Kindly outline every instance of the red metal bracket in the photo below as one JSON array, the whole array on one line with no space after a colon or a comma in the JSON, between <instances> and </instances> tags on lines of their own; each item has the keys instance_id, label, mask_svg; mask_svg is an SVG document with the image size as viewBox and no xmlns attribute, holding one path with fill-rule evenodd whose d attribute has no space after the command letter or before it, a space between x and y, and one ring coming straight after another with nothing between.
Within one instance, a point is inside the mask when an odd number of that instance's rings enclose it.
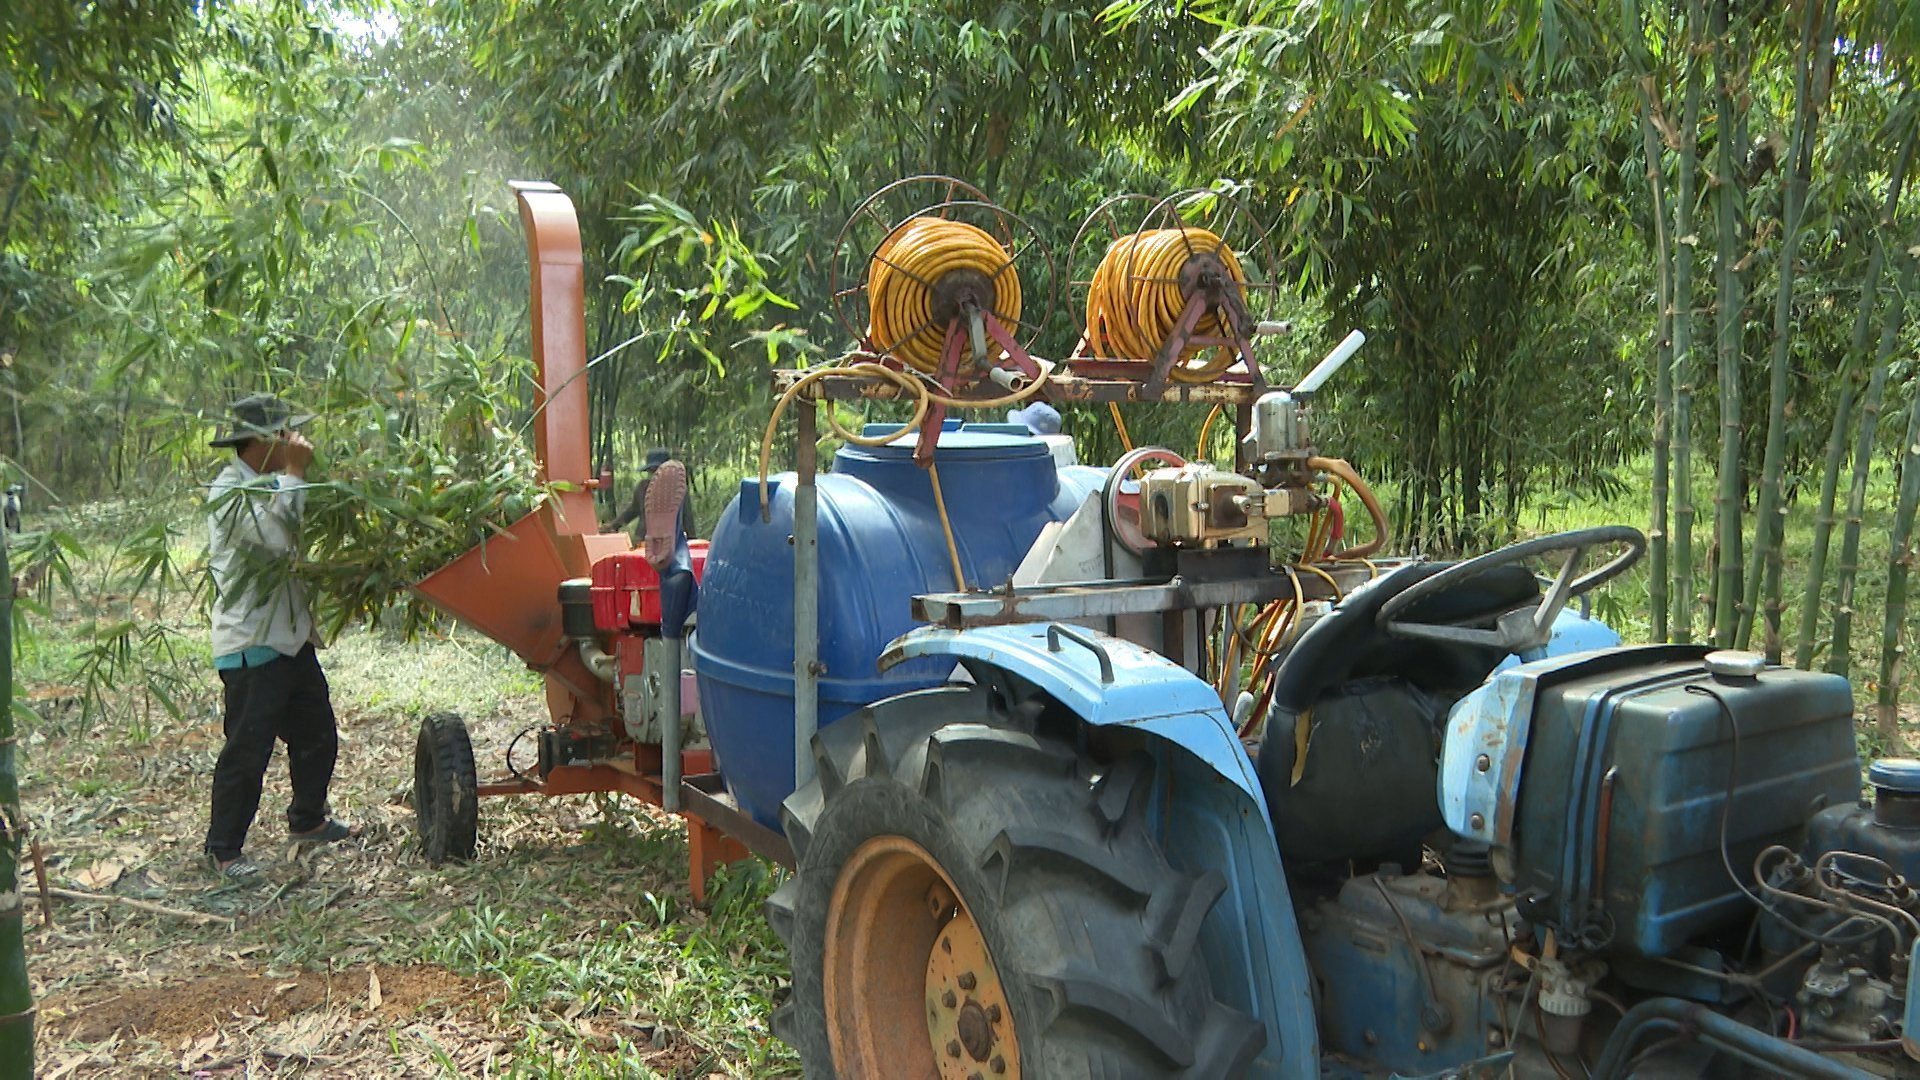
<instances>
[{"instance_id":1,"label":"red metal bracket","mask_svg":"<svg viewBox=\"0 0 1920 1080\"><path fill-rule=\"evenodd\" d=\"M948 324L941 369L938 376L938 384L946 395L951 396L955 393L959 365L964 349L966 333L956 318ZM930 465L933 460L948 408L943 402L932 401L922 422L914 456L916 463L923 467Z\"/></svg>"}]
</instances>

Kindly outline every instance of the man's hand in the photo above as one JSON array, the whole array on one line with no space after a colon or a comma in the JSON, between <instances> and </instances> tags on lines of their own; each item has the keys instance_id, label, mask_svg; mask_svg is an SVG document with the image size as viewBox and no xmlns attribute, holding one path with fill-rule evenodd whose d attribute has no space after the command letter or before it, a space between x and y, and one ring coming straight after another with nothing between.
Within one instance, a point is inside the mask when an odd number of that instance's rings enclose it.
<instances>
[{"instance_id":1,"label":"man's hand","mask_svg":"<svg viewBox=\"0 0 1920 1080\"><path fill-rule=\"evenodd\" d=\"M295 478L304 479L305 473L313 458L313 447L310 441L296 431L287 431L276 438L275 455L284 471Z\"/></svg>"}]
</instances>

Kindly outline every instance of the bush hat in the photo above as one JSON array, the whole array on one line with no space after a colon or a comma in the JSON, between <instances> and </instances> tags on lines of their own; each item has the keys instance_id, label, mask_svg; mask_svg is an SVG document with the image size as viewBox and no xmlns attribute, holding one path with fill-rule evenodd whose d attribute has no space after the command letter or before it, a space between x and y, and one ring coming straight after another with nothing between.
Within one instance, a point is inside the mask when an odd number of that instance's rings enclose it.
<instances>
[{"instance_id":1,"label":"bush hat","mask_svg":"<svg viewBox=\"0 0 1920 1080\"><path fill-rule=\"evenodd\" d=\"M212 447L234 447L254 438L268 438L283 430L295 429L314 419L313 413L295 413L293 409L274 395L261 393L242 398L229 406L230 431L208 442Z\"/></svg>"}]
</instances>

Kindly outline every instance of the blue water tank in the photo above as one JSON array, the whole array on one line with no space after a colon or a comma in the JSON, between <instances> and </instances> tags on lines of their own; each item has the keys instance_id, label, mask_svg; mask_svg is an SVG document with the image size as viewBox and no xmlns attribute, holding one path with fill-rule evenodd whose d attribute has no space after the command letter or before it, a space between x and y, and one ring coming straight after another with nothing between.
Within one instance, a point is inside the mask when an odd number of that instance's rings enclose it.
<instances>
[{"instance_id":1,"label":"blue water tank","mask_svg":"<svg viewBox=\"0 0 1920 1080\"><path fill-rule=\"evenodd\" d=\"M913 660L880 674L876 660L886 644L915 625L909 608L912 595L954 590L952 569L927 470L913 463L915 439L878 447L846 446L835 455L831 472L818 476L820 674L819 722L822 727L880 698L941 684L953 670L951 661ZM739 494L715 527L701 588L699 620L692 647L703 719L728 789L751 816L777 829L780 803L793 791L793 496L796 474L782 473L770 480L771 521L761 522L757 477L742 480ZM1056 468L1046 443L1009 424L966 424L943 432L937 452L940 480L967 584L977 589L1006 583L1047 522L1066 519L1104 480L1104 470L1078 466Z\"/></svg>"}]
</instances>

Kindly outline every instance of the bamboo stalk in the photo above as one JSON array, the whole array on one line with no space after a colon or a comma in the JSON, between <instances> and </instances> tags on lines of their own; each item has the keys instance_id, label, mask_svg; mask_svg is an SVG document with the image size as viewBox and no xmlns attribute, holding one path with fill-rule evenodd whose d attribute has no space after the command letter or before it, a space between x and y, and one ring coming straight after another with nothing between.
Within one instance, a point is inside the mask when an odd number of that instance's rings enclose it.
<instances>
[{"instance_id":1,"label":"bamboo stalk","mask_svg":"<svg viewBox=\"0 0 1920 1080\"><path fill-rule=\"evenodd\" d=\"M1642 105L1640 122L1652 210L1658 311L1653 349L1655 376L1655 400L1651 521L1649 531L1649 602L1653 640L1660 642L1668 640L1669 600L1668 593L1669 555L1668 540L1671 430L1674 380L1671 361L1673 308L1671 278L1672 255L1666 228L1667 208L1662 161L1663 147L1653 120L1658 98L1651 73L1640 78Z\"/></svg>"},{"instance_id":2,"label":"bamboo stalk","mask_svg":"<svg viewBox=\"0 0 1920 1080\"><path fill-rule=\"evenodd\" d=\"M1796 667L1811 670L1821 610L1840 474L1847 460L1847 435L1858 395L1886 252L1885 230L1890 229L1920 133L1920 124L1910 122L1890 174L1882 210L1872 229L1871 249L1860 292L1852 334L1841 368L1841 388L1826 449L1822 480L1796 645ZM1910 89L1900 111L1915 116L1905 108L1914 95Z\"/></svg>"},{"instance_id":3,"label":"bamboo stalk","mask_svg":"<svg viewBox=\"0 0 1920 1080\"><path fill-rule=\"evenodd\" d=\"M12 631L13 587L4 530L0 530L0 827L5 833L0 839L0 1076L23 1077L33 1076L34 1042L33 1001L27 973L24 946L25 897L18 880L24 818L19 801L13 709Z\"/></svg>"},{"instance_id":4,"label":"bamboo stalk","mask_svg":"<svg viewBox=\"0 0 1920 1080\"><path fill-rule=\"evenodd\" d=\"M1855 444L1852 480L1843 527L1842 548L1837 574L1837 594L1828 669L1837 674L1850 675L1851 635L1862 523L1877 423L1881 412L1892 356L1897 346L1907 300L1915 280L1915 260L1904 258L1894 293L1884 314L1875 363L1861 409L1862 417Z\"/></svg>"},{"instance_id":5,"label":"bamboo stalk","mask_svg":"<svg viewBox=\"0 0 1920 1080\"><path fill-rule=\"evenodd\" d=\"M1783 235L1780 247L1769 374L1768 417L1755 519L1755 550L1746 585L1745 601L1737 637L1742 648L1750 643L1758 610L1764 609L1763 648L1768 661L1778 663L1782 654L1780 584L1786 507L1782 494L1781 475L1785 450L1790 347L1793 337L1793 300L1797 250L1800 242L1812 152L1821 107L1818 86L1824 83L1833 35L1826 31L1836 0L1805 4L1805 16L1795 68L1794 112L1782 198Z\"/></svg>"},{"instance_id":6,"label":"bamboo stalk","mask_svg":"<svg viewBox=\"0 0 1920 1080\"><path fill-rule=\"evenodd\" d=\"M1691 444L1693 383L1694 259L1698 240L1694 230L1698 136L1705 67L1704 48L1697 37L1703 22L1703 0L1688 0L1683 54L1687 65L1681 124L1675 149L1677 153L1673 277L1674 314L1672 320L1673 421L1671 427L1673 482L1672 600L1674 611L1669 632L1683 644L1693 640L1695 588L1693 556L1693 527L1695 516Z\"/></svg>"},{"instance_id":7,"label":"bamboo stalk","mask_svg":"<svg viewBox=\"0 0 1920 1080\"><path fill-rule=\"evenodd\" d=\"M1720 448L1715 530L1718 564L1715 575L1714 643L1726 648L1734 643L1739 626L1743 578L1743 554L1741 480L1741 364L1744 305L1743 286L1736 267L1743 240L1741 225L1741 161L1737 155L1744 143L1744 125L1736 108L1744 90L1745 72L1739 69L1746 35L1729 32L1731 0L1718 0L1714 7L1716 107L1717 111L1715 197L1717 240L1715 333L1720 405Z\"/></svg>"},{"instance_id":8,"label":"bamboo stalk","mask_svg":"<svg viewBox=\"0 0 1920 1080\"><path fill-rule=\"evenodd\" d=\"M1908 418L1901 458L1899 496L1891 532L1886 597L1879 668L1879 684L1875 712L1877 727L1888 747L1900 753L1903 746L1898 723L1899 682L1904 655L1903 634L1909 568L1913 559L1913 526L1916 509L1920 507L1920 396L1909 401Z\"/></svg>"}]
</instances>

